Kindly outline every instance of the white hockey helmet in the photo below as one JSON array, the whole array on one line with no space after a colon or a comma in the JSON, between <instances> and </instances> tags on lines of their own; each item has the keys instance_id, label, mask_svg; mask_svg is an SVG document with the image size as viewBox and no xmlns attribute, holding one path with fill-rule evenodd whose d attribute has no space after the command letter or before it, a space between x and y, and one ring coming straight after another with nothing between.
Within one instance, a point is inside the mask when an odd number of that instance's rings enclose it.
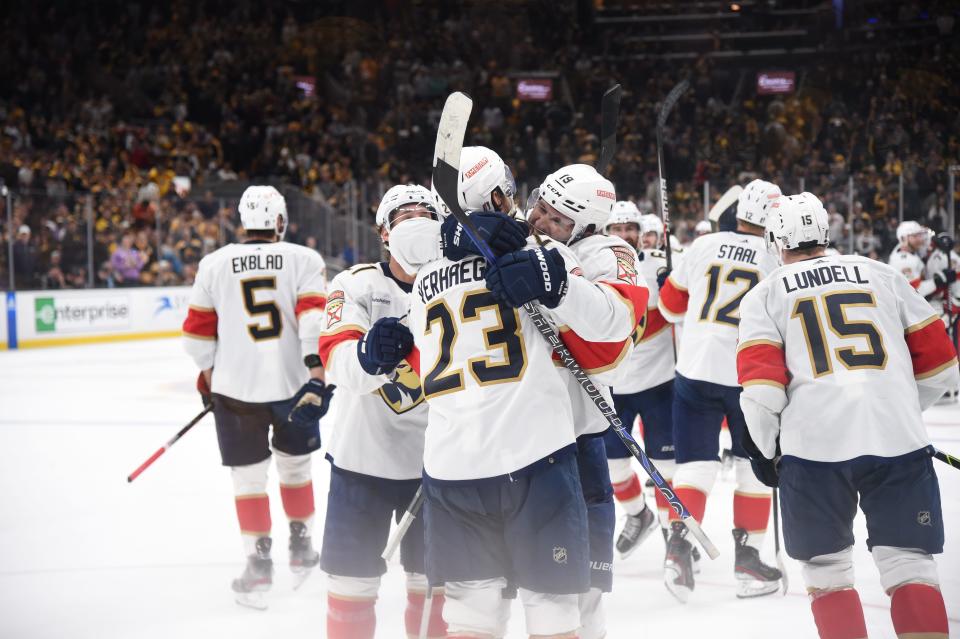
<instances>
[{"instance_id":1,"label":"white hockey helmet","mask_svg":"<svg viewBox=\"0 0 960 639\"><path fill-rule=\"evenodd\" d=\"M712 228L710 222L707 220L701 220L697 222L694 228L695 237L700 237L700 236L708 234L712 232Z\"/></svg>"},{"instance_id":2,"label":"white hockey helmet","mask_svg":"<svg viewBox=\"0 0 960 639\"><path fill-rule=\"evenodd\" d=\"M771 203L781 196L780 188L775 184L759 179L755 179L748 184L739 195L736 213L736 219L758 226L764 226L769 212Z\"/></svg>"},{"instance_id":3,"label":"white hockey helmet","mask_svg":"<svg viewBox=\"0 0 960 639\"><path fill-rule=\"evenodd\" d=\"M819 198L807 191L798 195L780 197L771 205L766 226L766 238L769 244L775 245L782 250L806 249L818 246L827 246L829 242L829 217Z\"/></svg>"},{"instance_id":4,"label":"white hockey helmet","mask_svg":"<svg viewBox=\"0 0 960 639\"><path fill-rule=\"evenodd\" d=\"M564 167L547 176L539 188L539 197L559 212L574 221L574 227L570 237L566 243L571 244L582 238L591 226L598 230L606 224L616 200L615 190L612 182L598 173L594 167L584 164L573 164Z\"/></svg>"},{"instance_id":5,"label":"white hockey helmet","mask_svg":"<svg viewBox=\"0 0 960 639\"><path fill-rule=\"evenodd\" d=\"M246 188L241 197L238 207L242 227L246 230L271 230L275 232L282 238L285 233L287 225L287 211L285 199L274 186L260 185L254 185Z\"/></svg>"},{"instance_id":6,"label":"white hockey helmet","mask_svg":"<svg viewBox=\"0 0 960 639\"><path fill-rule=\"evenodd\" d=\"M924 227L917 222L912 220L908 220L900 223L897 228L896 232L896 236L899 242L903 242L906 237L925 233Z\"/></svg>"},{"instance_id":7,"label":"white hockey helmet","mask_svg":"<svg viewBox=\"0 0 960 639\"><path fill-rule=\"evenodd\" d=\"M504 212L510 214L515 207L516 184L512 172L499 155L489 148L481 146L463 147L460 158L459 197L463 210L482 210L491 211L495 210L492 195L498 187L510 203L510 210Z\"/></svg>"},{"instance_id":8,"label":"white hockey helmet","mask_svg":"<svg viewBox=\"0 0 960 639\"><path fill-rule=\"evenodd\" d=\"M378 207L376 215L376 227L384 227L390 231L390 215L399 208L408 205L422 205L435 215L439 217L439 206L432 192L425 187L414 184L402 184L391 187L384 195Z\"/></svg>"},{"instance_id":9,"label":"white hockey helmet","mask_svg":"<svg viewBox=\"0 0 960 639\"><path fill-rule=\"evenodd\" d=\"M640 219L640 231L641 237L649 233L656 233L658 245L662 243L664 228L661 218L655 214L643 214Z\"/></svg>"},{"instance_id":10,"label":"white hockey helmet","mask_svg":"<svg viewBox=\"0 0 960 639\"><path fill-rule=\"evenodd\" d=\"M636 204L630 201L617 201L613 206L610 216L604 226L604 232L607 233L610 226L617 224L627 224L632 223L637 225L639 230L641 214Z\"/></svg>"}]
</instances>

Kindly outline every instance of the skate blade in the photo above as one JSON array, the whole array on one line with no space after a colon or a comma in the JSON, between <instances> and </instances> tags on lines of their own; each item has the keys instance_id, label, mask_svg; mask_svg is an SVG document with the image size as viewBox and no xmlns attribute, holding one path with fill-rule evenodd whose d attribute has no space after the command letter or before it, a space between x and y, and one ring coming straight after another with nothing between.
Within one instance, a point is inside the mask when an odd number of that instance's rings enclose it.
<instances>
[{"instance_id":1,"label":"skate blade","mask_svg":"<svg viewBox=\"0 0 960 639\"><path fill-rule=\"evenodd\" d=\"M764 596L777 592L781 586L781 580L769 581L761 581L754 579L742 579L738 577L737 590L737 598L750 598Z\"/></svg>"},{"instance_id":2,"label":"skate blade","mask_svg":"<svg viewBox=\"0 0 960 639\"><path fill-rule=\"evenodd\" d=\"M630 548L622 552L618 551L620 558L625 559L629 557L651 534L654 530L659 528L655 520L654 524L647 528L638 538Z\"/></svg>"},{"instance_id":3,"label":"skate blade","mask_svg":"<svg viewBox=\"0 0 960 639\"><path fill-rule=\"evenodd\" d=\"M268 603L264 592L252 591L254 592L235 593L235 599L236 603L242 606L258 610L264 611L268 609Z\"/></svg>"},{"instance_id":4,"label":"skate blade","mask_svg":"<svg viewBox=\"0 0 960 639\"><path fill-rule=\"evenodd\" d=\"M692 592L692 588L675 582L681 577L680 571L669 565L665 567L664 582L669 592L681 603L686 604Z\"/></svg>"},{"instance_id":5,"label":"skate blade","mask_svg":"<svg viewBox=\"0 0 960 639\"><path fill-rule=\"evenodd\" d=\"M291 566L291 570L293 579L293 590L298 590L310 577L313 571L313 567L308 567L310 568L300 566L296 567Z\"/></svg>"}]
</instances>

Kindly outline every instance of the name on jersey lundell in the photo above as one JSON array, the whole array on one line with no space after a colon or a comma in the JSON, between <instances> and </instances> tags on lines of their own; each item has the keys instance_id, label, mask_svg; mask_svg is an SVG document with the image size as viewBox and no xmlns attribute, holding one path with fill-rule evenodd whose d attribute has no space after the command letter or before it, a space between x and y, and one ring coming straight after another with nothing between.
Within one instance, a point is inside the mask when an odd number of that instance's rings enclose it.
<instances>
[{"instance_id":1,"label":"name on jersey lundell","mask_svg":"<svg viewBox=\"0 0 960 639\"><path fill-rule=\"evenodd\" d=\"M864 278L859 270L859 266L828 265L797 272L781 278L787 293L799 290L830 284L836 282L846 282L862 284L869 284L869 281Z\"/></svg>"}]
</instances>

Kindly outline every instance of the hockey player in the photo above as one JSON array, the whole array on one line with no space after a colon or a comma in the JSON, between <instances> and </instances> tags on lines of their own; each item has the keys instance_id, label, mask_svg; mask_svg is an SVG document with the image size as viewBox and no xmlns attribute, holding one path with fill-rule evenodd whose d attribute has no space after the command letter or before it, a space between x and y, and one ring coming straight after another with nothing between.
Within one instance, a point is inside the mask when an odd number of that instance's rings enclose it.
<instances>
[{"instance_id":1,"label":"hockey player","mask_svg":"<svg viewBox=\"0 0 960 639\"><path fill-rule=\"evenodd\" d=\"M502 637L508 609L500 594L508 579L517 585L525 608L528 632L534 636L573 637L580 625L579 594L588 591L590 574L586 509L577 472L573 408L567 383L568 374L554 366L551 351L520 306L527 301L539 301L572 352L587 368L615 363L636 325L636 307L647 302L638 287L619 282L593 284L582 277L574 255L559 243L507 252L488 270L480 257L430 262L420 269L414 287L411 326L420 355L424 392L430 408L424 459L428 569L432 581L446 582L449 636ZM580 237L591 226L600 227L614 201L612 190L599 189L593 180L580 182L582 203L593 222L576 221L559 232L569 237ZM516 438L516 421L524 423L524 436Z\"/></svg>"},{"instance_id":2,"label":"hockey player","mask_svg":"<svg viewBox=\"0 0 960 639\"><path fill-rule=\"evenodd\" d=\"M271 521L266 485L272 449L277 461L282 502L290 525L290 569L303 577L320 559L311 542L314 502L310 453L320 448L319 418L326 412L333 388L324 384L321 363L317 352L326 292L325 265L318 252L281 241L288 221L283 195L271 186L251 186L243 193L238 209L247 240L243 243L227 245L202 259L190 296L190 306L183 327L185 349L201 370L197 385L206 402L212 402L222 463L231 468L238 519L248 561L245 572L232 583L239 603L261 608L266 607L262 594L272 584ZM293 423L287 415L294 405L302 405Z\"/></svg>"},{"instance_id":3,"label":"hockey player","mask_svg":"<svg viewBox=\"0 0 960 639\"><path fill-rule=\"evenodd\" d=\"M737 231L712 233L695 240L660 291L658 307L668 321L683 323L674 384L673 429L677 467L673 478L676 492L696 519L702 521L706 503L720 467L719 434L725 416L731 433L737 485L733 505L735 569L739 598L773 593L779 588L780 571L761 563L759 553L769 517L770 492L755 478L739 441L745 426L738 399L740 393L734 360L740 316L739 305L743 296L778 265L775 257L768 253L762 235L767 213L781 191L773 184L755 179L741 192L736 211ZM664 579L668 588L680 601L686 601L694 586L691 543L685 538L687 531L682 522L674 521L668 545Z\"/></svg>"},{"instance_id":4,"label":"hockey player","mask_svg":"<svg viewBox=\"0 0 960 639\"><path fill-rule=\"evenodd\" d=\"M619 237L635 247L643 237L644 247L639 252L640 273L645 281L651 283L646 316L643 326L635 335L635 346L613 387L613 401L622 423L632 426L638 415L642 421L644 449L668 483L672 478L675 463L672 429L673 382L675 365L670 327L657 308L658 292L653 284L666 268L665 255L658 247L663 227L658 216L642 216L632 202L617 202L605 227L605 233ZM615 547L622 558L628 557L656 527L656 517L644 501L642 484L631 466L632 456L612 429L604 437L610 475L616 497L628 515ZM655 494L661 527L666 537L669 526L669 505L658 490Z\"/></svg>"},{"instance_id":5,"label":"hockey player","mask_svg":"<svg viewBox=\"0 0 960 639\"><path fill-rule=\"evenodd\" d=\"M956 355L942 324L923 297L889 266L861 256L825 256L829 221L820 201L809 192L781 199L770 215L768 231L781 250L784 265L746 295L741 305L737 369L744 390L740 399L749 430L748 446L758 474L770 485L780 485L786 553L803 563L803 574L820 638L849 639L867 637L862 607L854 586L853 521L858 504L866 517L868 544L891 602L891 617L898 638L947 638L948 622L932 555L943 551L944 533L938 484L920 412L960 381Z\"/></svg>"},{"instance_id":6,"label":"hockey player","mask_svg":"<svg viewBox=\"0 0 960 639\"><path fill-rule=\"evenodd\" d=\"M613 184L598 174L593 167L576 163L548 175L538 190L539 196L528 215L528 221L535 231L569 247L576 259L583 277L592 282L614 283L636 300L649 298L634 246L619 237L600 233L610 217L602 218L600 214L611 209L596 210L599 194L614 192ZM565 375L573 405L578 448L578 464L584 496L587 504L590 536L591 588L581 599L581 620L580 639L599 639L606 635L606 627L601 594L612 589L613 538L615 525L613 491L603 438L612 436L622 446L617 435L609 432L609 425L570 375ZM625 375L625 364L630 358L633 340L623 341L612 335L602 350L577 359L609 402L613 401L610 386ZM639 332L646 312L647 303L636 306Z\"/></svg>"},{"instance_id":7,"label":"hockey player","mask_svg":"<svg viewBox=\"0 0 960 639\"><path fill-rule=\"evenodd\" d=\"M896 233L899 244L892 252L889 259L889 264L896 270L904 275L910 283L922 296L927 297L933 294L936 288L936 284L925 268L923 258L929 242L926 229L915 221L910 220L899 223Z\"/></svg>"},{"instance_id":8,"label":"hockey player","mask_svg":"<svg viewBox=\"0 0 960 639\"><path fill-rule=\"evenodd\" d=\"M381 556L394 517L402 515L419 487L423 463L423 445L427 414L418 376L409 363L414 338L401 320L408 314L413 279L392 256L389 261L358 265L335 276L326 304L326 324L320 340L320 354L329 380L338 386L337 423L328 451L331 473L320 566L328 575L327 637L334 639L373 639L376 624L375 605L385 564ZM384 245L389 249L391 231L415 218L437 219L437 203L429 190L416 184L393 186L382 198L375 218ZM418 637L426 586L422 519L416 518L401 544L401 562L407 575L406 636ZM434 593L427 633L429 637L444 637L446 628L442 620L443 594Z\"/></svg>"}]
</instances>

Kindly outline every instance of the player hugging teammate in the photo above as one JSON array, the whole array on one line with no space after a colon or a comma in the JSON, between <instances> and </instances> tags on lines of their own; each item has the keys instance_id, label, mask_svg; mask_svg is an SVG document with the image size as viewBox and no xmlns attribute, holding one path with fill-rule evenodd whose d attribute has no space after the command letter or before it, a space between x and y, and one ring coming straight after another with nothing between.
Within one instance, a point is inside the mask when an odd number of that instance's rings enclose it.
<instances>
[{"instance_id":1,"label":"player hugging teammate","mask_svg":"<svg viewBox=\"0 0 960 639\"><path fill-rule=\"evenodd\" d=\"M824 639L852 639L867 636L851 573L852 520L859 499L899 637L945 637L947 621L932 555L942 550L943 530L938 489L919 412L960 380L955 352L935 314L915 287L943 292L955 282L955 254L944 240L930 287L918 278L916 229L904 226L897 260L909 265L912 284L895 269L864 258L827 255L826 213L812 194L784 197L777 186L758 179L745 186L736 205L737 230L700 235L671 266L661 249L670 240L661 220L616 197L615 186L592 167L575 163L549 174L520 212L511 170L491 148L462 148L455 204L421 185L396 185L380 201L375 222L390 259L340 272L327 290L323 262L316 253L281 242L287 217L282 197L270 187L250 187L239 205L247 242L223 248L202 261L184 328L186 347L202 371L197 385L214 410L223 463L231 467L248 565L233 587L241 603L259 606L272 578L270 522L265 486L271 452L277 457L284 508L290 519L290 567L302 577L318 562L327 576L327 636L333 639L373 639L376 627L375 605L386 564L381 557L391 526L420 494L424 508L400 541L407 595L406 636L496 639L506 634L511 600L519 596L531 637L601 639L607 635L602 595L613 587L615 494L627 514L616 548L624 559L658 526L630 462L631 436L609 429L611 405L628 431L640 416L645 450L667 482L655 501L666 546L663 581L672 594L685 603L694 589L699 555L691 542L719 470L719 435L724 418L731 431L736 483L733 505L734 574L739 598L772 594L784 575L759 559L774 487L781 488L787 553L801 561L817 627ZM331 474L321 553L312 548L313 496L309 454L320 446L319 421L331 403L335 383L336 426L327 437ZM557 338L590 377L586 386L567 371L544 336Z\"/></svg>"}]
</instances>

